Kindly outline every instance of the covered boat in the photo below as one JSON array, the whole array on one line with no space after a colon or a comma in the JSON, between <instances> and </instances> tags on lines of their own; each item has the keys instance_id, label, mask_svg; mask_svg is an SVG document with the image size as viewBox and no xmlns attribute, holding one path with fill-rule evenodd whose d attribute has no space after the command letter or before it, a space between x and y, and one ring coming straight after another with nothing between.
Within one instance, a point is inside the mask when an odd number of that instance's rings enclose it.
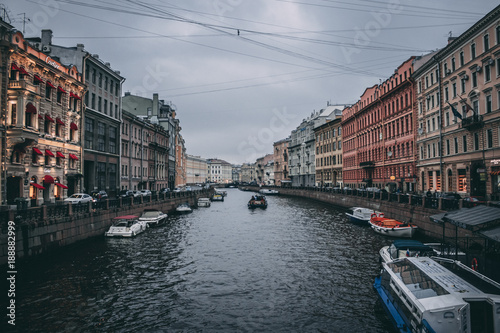
<instances>
[{"instance_id":1,"label":"covered boat","mask_svg":"<svg viewBox=\"0 0 500 333\"><path fill-rule=\"evenodd\" d=\"M385 246L379 251L380 257L383 262L388 262L396 259L408 257L418 257L422 256L427 257L435 256L437 254L432 247L425 244L416 240L403 239L399 240L395 240L390 246Z\"/></svg>"},{"instance_id":2,"label":"covered boat","mask_svg":"<svg viewBox=\"0 0 500 333\"><path fill-rule=\"evenodd\" d=\"M371 215L369 223L374 231L381 234L394 237L408 238L412 238L418 228L416 225L406 223L398 221L394 219L386 218L383 213L375 213Z\"/></svg>"},{"instance_id":3,"label":"covered boat","mask_svg":"<svg viewBox=\"0 0 500 333\"><path fill-rule=\"evenodd\" d=\"M150 226L157 226L165 222L168 216L168 215L159 210L153 209L145 209L143 213L139 219L139 221L143 221L147 223L149 227Z\"/></svg>"},{"instance_id":4,"label":"covered boat","mask_svg":"<svg viewBox=\"0 0 500 333\"><path fill-rule=\"evenodd\" d=\"M263 209L267 208L267 204L268 205L266 197L262 195L253 195L251 199L249 200L248 204L248 208L263 208Z\"/></svg>"},{"instance_id":5,"label":"covered boat","mask_svg":"<svg viewBox=\"0 0 500 333\"><path fill-rule=\"evenodd\" d=\"M184 203L179 205L178 205L176 209L176 212L181 213L188 213L192 212L192 210L188 203Z\"/></svg>"},{"instance_id":6,"label":"covered boat","mask_svg":"<svg viewBox=\"0 0 500 333\"><path fill-rule=\"evenodd\" d=\"M223 203L224 199L224 196L220 193L215 192L212 197L211 200L212 201L222 201Z\"/></svg>"},{"instance_id":7,"label":"covered boat","mask_svg":"<svg viewBox=\"0 0 500 333\"><path fill-rule=\"evenodd\" d=\"M349 217L351 222L360 223L368 225L368 223L371 218L372 214L377 213L372 209L361 207L353 207L349 209L349 212L344 213Z\"/></svg>"},{"instance_id":8,"label":"covered boat","mask_svg":"<svg viewBox=\"0 0 500 333\"><path fill-rule=\"evenodd\" d=\"M410 333L447 332L461 333L482 332L500 333L500 284L477 272L459 262L444 258L414 257L401 258L383 264L382 273L375 280L374 287L380 298L382 305L388 314L398 332Z\"/></svg>"},{"instance_id":9,"label":"covered boat","mask_svg":"<svg viewBox=\"0 0 500 333\"><path fill-rule=\"evenodd\" d=\"M259 190L259 193L266 195L278 195L279 193L279 191L270 189L263 189Z\"/></svg>"},{"instance_id":10,"label":"covered boat","mask_svg":"<svg viewBox=\"0 0 500 333\"><path fill-rule=\"evenodd\" d=\"M197 203L198 207L210 207L211 205L210 199L208 198L199 198Z\"/></svg>"},{"instance_id":11,"label":"covered boat","mask_svg":"<svg viewBox=\"0 0 500 333\"><path fill-rule=\"evenodd\" d=\"M138 216L132 215L127 215L123 216L114 217L112 225L106 233L105 231L105 236L110 237L131 237L135 236L140 233L144 232L147 228L147 223L144 221L139 221Z\"/></svg>"}]
</instances>

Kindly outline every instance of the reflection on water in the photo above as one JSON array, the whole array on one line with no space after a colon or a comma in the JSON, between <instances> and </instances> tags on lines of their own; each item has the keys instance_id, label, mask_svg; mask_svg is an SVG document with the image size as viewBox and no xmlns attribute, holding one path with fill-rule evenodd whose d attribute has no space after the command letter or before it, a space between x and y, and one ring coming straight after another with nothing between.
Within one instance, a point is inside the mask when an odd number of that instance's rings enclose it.
<instances>
[{"instance_id":1,"label":"reflection on water","mask_svg":"<svg viewBox=\"0 0 500 333\"><path fill-rule=\"evenodd\" d=\"M270 195L268 209L249 210L246 205L251 193L229 188L225 202L214 202L209 208L199 208L189 215L170 216L167 225L150 229L133 239L107 239L103 237L71 247L53 255L19 263L16 300L18 304L18 331L29 332L111 331L122 332L140 331L191 332L294 332L388 332L391 326L379 304L372 286L374 278L379 271L378 250L391 241L364 227L349 223L342 211L320 203Z\"/></svg>"}]
</instances>

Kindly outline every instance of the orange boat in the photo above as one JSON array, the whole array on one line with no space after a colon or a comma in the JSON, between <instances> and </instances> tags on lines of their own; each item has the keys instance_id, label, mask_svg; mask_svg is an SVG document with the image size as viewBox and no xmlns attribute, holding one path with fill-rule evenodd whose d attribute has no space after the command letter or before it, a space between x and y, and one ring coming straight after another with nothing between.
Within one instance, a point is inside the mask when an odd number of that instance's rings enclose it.
<instances>
[{"instance_id":1,"label":"orange boat","mask_svg":"<svg viewBox=\"0 0 500 333\"><path fill-rule=\"evenodd\" d=\"M416 225L406 223L398 221L394 219L386 218L383 213L375 214L372 214L369 222L371 227L374 231L379 233L385 235L396 237L408 238L412 238L414 234L418 228Z\"/></svg>"}]
</instances>

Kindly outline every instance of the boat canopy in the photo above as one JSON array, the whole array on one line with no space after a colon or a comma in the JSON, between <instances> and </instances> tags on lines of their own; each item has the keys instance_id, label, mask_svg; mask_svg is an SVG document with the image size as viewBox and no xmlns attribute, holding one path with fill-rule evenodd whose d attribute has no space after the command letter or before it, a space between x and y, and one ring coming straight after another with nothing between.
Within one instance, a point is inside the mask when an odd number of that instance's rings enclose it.
<instances>
[{"instance_id":1,"label":"boat canopy","mask_svg":"<svg viewBox=\"0 0 500 333\"><path fill-rule=\"evenodd\" d=\"M419 241L415 240L410 240L403 239L399 240L394 240L393 245L395 248L405 250L408 249L416 251L431 252L434 250L430 247L431 246L426 245Z\"/></svg>"},{"instance_id":2,"label":"boat canopy","mask_svg":"<svg viewBox=\"0 0 500 333\"><path fill-rule=\"evenodd\" d=\"M139 216L131 215L126 215L124 216L119 216L114 218L114 220L122 220L137 219L138 217Z\"/></svg>"}]
</instances>

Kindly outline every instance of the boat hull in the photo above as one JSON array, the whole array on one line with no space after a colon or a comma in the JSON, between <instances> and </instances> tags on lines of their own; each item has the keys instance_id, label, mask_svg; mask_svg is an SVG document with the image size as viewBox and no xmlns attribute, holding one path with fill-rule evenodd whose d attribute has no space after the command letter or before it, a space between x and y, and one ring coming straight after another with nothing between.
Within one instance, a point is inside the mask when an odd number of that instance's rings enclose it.
<instances>
[{"instance_id":1,"label":"boat hull","mask_svg":"<svg viewBox=\"0 0 500 333\"><path fill-rule=\"evenodd\" d=\"M349 218L351 222L360 224L364 224L368 225L369 219L365 219L357 217L354 215L349 213L345 213Z\"/></svg>"},{"instance_id":2,"label":"boat hull","mask_svg":"<svg viewBox=\"0 0 500 333\"><path fill-rule=\"evenodd\" d=\"M393 228L383 227L370 223L372 229L376 232L380 234L393 237L408 238L412 238L417 230L418 228L414 226L404 227Z\"/></svg>"},{"instance_id":3,"label":"boat hull","mask_svg":"<svg viewBox=\"0 0 500 333\"><path fill-rule=\"evenodd\" d=\"M110 228L105 234L106 237L133 237L145 231L147 227L147 223L137 223L138 227L134 226L130 228L115 227L111 226Z\"/></svg>"}]
</instances>

